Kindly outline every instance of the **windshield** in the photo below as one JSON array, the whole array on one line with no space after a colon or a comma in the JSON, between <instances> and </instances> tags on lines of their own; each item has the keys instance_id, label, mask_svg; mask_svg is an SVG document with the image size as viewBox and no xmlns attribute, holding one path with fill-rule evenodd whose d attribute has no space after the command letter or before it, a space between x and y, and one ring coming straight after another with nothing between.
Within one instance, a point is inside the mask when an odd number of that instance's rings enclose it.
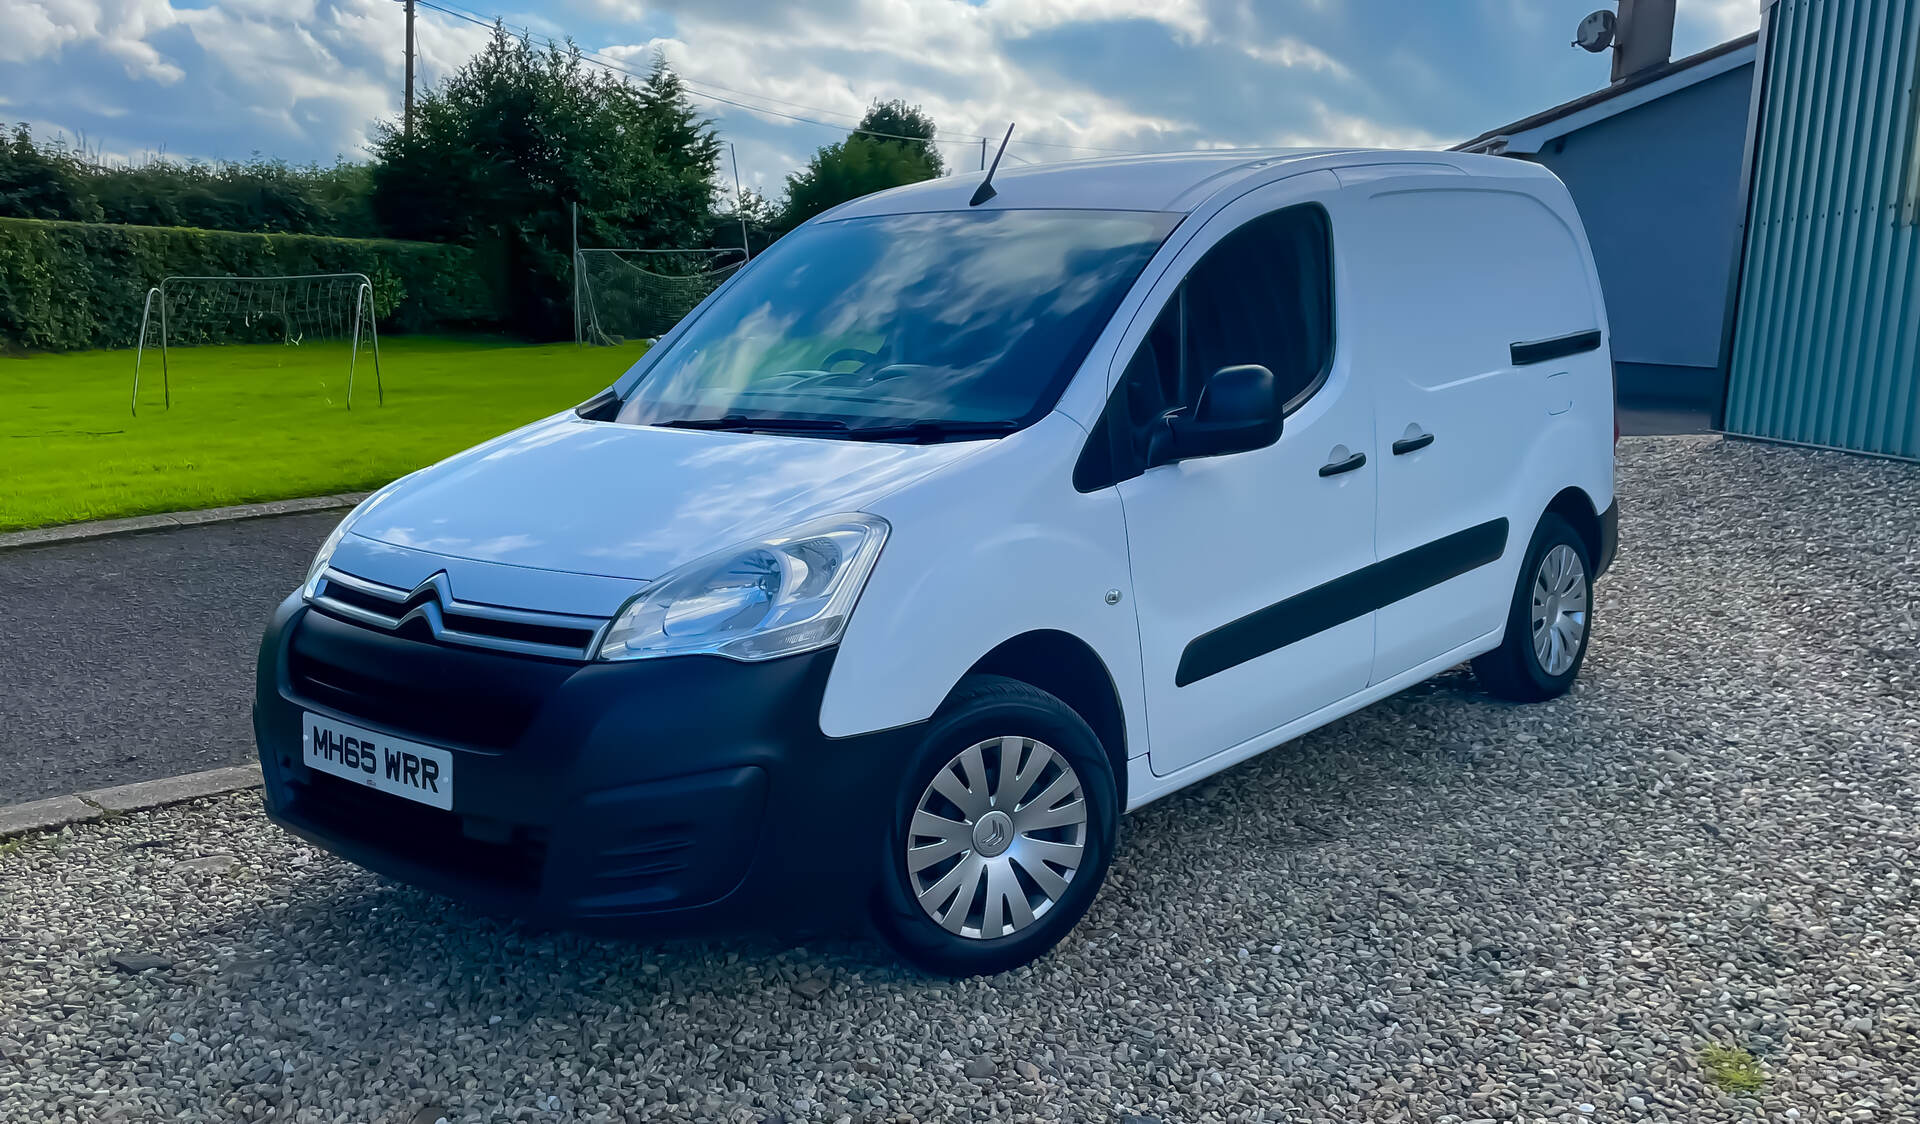
<instances>
[{"instance_id":1,"label":"windshield","mask_svg":"<svg viewBox=\"0 0 1920 1124\"><path fill-rule=\"evenodd\" d=\"M1180 216L1110 211L1004 210L879 216L809 224L775 243L717 298L626 395L618 419L627 423L931 439L951 434L1004 432L1029 423L1049 411L1124 294Z\"/></svg>"}]
</instances>

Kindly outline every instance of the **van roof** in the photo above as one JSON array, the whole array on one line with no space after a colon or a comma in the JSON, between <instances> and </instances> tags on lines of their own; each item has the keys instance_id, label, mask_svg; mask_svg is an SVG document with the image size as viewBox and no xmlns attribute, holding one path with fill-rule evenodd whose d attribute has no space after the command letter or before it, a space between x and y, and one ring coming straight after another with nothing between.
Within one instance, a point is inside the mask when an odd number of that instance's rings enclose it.
<instances>
[{"instance_id":1,"label":"van roof","mask_svg":"<svg viewBox=\"0 0 1920 1124\"><path fill-rule=\"evenodd\" d=\"M1509 177L1551 173L1525 162L1447 151L1378 149L1286 148L1258 150L1241 149L1111 157L1022 166L1002 163L994 177L995 197L980 207L1003 209L1074 208L1188 213L1220 191L1285 164L1298 171L1403 163L1451 173ZM973 171L916 183L862 197L828 212L834 218L965 209L984 173Z\"/></svg>"}]
</instances>

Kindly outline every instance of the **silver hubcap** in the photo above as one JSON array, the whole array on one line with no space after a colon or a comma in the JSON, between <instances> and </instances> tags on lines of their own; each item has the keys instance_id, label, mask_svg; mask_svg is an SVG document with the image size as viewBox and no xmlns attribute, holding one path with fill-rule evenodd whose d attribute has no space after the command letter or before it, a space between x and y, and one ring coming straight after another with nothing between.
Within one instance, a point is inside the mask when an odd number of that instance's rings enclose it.
<instances>
[{"instance_id":1,"label":"silver hubcap","mask_svg":"<svg viewBox=\"0 0 1920 1124\"><path fill-rule=\"evenodd\" d=\"M1084 859L1088 815L1078 775L1063 755L1033 739L1008 736L979 742L960 752L936 773L916 804L907 839L905 860L913 892L927 916L952 933L972 939L992 939L1010 935L1034 923L1059 901Z\"/></svg>"},{"instance_id":2,"label":"silver hubcap","mask_svg":"<svg viewBox=\"0 0 1920 1124\"><path fill-rule=\"evenodd\" d=\"M1563 675L1574 663L1587 627L1589 597L1584 567L1575 551L1565 544L1556 546L1542 559L1533 587L1531 620L1534 649L1538 663L1548 675Z\"/></svg>"}]
</instances>

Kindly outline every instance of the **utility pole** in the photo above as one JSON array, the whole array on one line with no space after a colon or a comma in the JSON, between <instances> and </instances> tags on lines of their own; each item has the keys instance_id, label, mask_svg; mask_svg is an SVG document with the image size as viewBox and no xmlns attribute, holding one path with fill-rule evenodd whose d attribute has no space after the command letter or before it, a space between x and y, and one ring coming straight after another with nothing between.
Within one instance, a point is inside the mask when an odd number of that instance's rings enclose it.
<instances>
[{"instance_id":1,"label":"utility pole","mask_svg":"<svg viewBox=\"0 0 1920 1124\"><path fill-rule=\"evenodd\" d=\"M987 137L982 136L980 143L980 160L979 169L985 172L986 166Z\"/></svg>"},{"instance_id":2,"label":"utility pole","mask_svg":"<svg viewBox=\"0 0 1920 1124\"><path fill-rule=\"evenodd\" d=\"M410 136L414 107L415 67L415 0L405 0L405 80L403 122L403 134Z\"/></svg>"},{"instance_id":3,"label":"utility pole","mask_svg":"<svg viewBox=\"0 0 1920 1124\"><path fill-rule=\"evenodd\" d=\"M578 203L574 202L570 204L572 249L573 315L576 346L582 345L584 339L583 322L581 303L582 280L578 233Z\"/></svg>"},{"instance_id":4,"label":"utility pole","mask_svg":"<svg viewBox=\"0 0 1920 1124\"><path fill-rule=\"evenodd\" d=\"M751 256L750 240L744 214L744 201L738 172L737 155L733 142L728 142L736 193L736 215L739 220L742 239L743 260L750 260Z\"/></svg>"}]
</instances>

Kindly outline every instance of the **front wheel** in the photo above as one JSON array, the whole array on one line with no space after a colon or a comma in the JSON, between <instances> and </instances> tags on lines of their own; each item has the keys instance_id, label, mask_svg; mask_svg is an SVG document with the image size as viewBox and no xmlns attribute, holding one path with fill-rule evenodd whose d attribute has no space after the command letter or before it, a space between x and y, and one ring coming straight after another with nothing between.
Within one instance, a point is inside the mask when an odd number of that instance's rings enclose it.
<instances>
[{"instance_id":1,"label":"front wheel","mask_svg":"<svg viewBox=\"0 0 1920 1124\"><path fill-rule=\"evenodd\" d=\"M1472 666L1483 687L1499 697L1522 702L1540 701L1561 695L1570 689L1584 660L1591 629L1592 592L1591 583L1592 563L1585 541L1557 513L1544 515L1530 543L1510 609L1503 645L1475 659Z\"/></svg>"},{"instance_id":2,"label":"front wheel","mask_svg":"<svg viewBox=\"0 0 1920 1124\"><path fill-rule=\"evenodd\" d=\"M1092 902L1111 862L1118 812L1115 783L1108 756L1085 721L1056 697L1013 679L982 675L965 680L932 725L896 801L879 912L882 931L903 956L932 973L956 976L991 974L1010 970L1044 955L1072 928Z\"/></svg>"}]
</instances>

